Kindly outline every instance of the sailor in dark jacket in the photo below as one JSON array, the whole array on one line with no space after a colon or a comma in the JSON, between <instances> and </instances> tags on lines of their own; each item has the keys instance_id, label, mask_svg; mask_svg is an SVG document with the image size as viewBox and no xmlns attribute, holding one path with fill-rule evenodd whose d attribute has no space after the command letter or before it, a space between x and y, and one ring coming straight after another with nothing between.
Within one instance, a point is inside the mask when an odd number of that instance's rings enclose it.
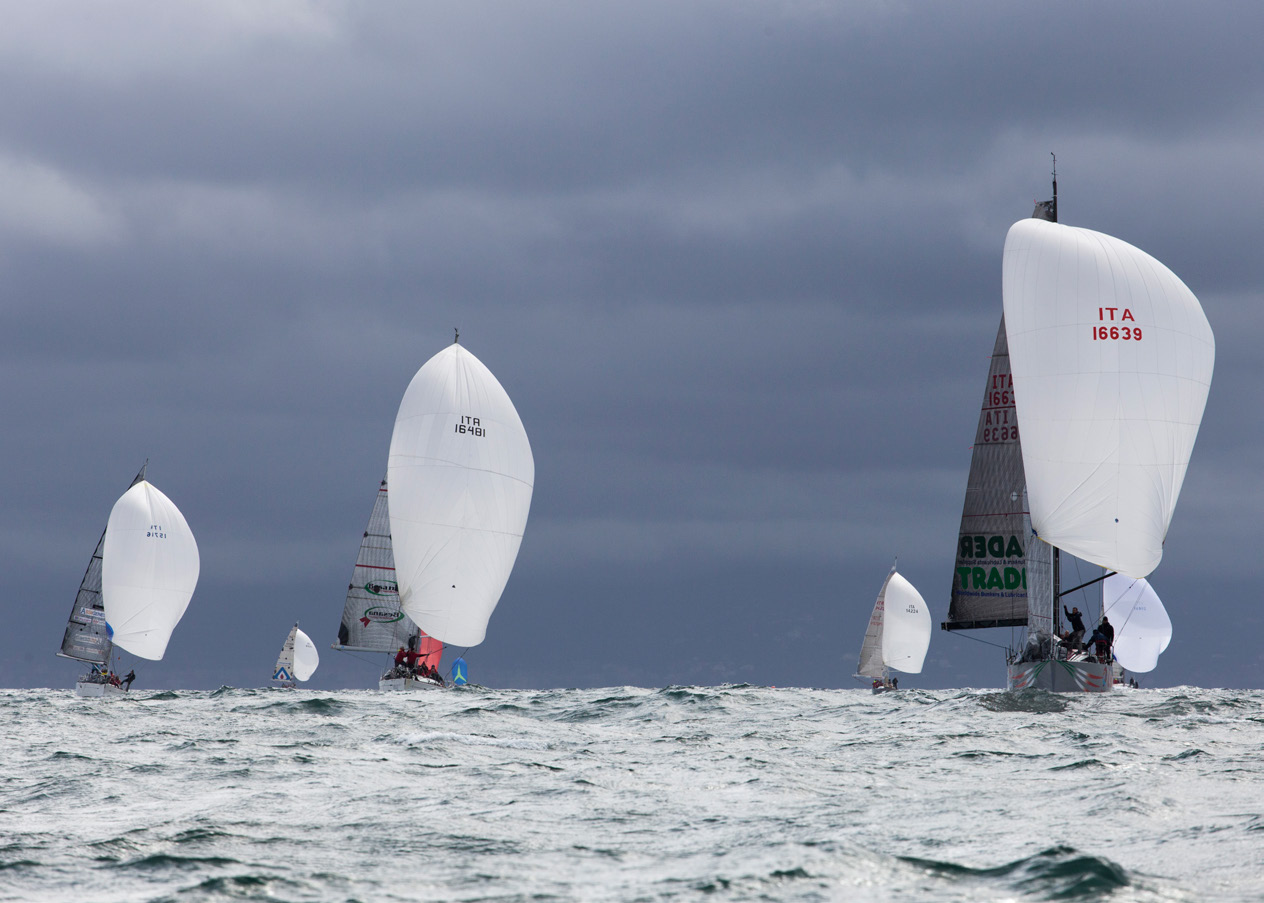
<instances>
[{"instance_id":1,"label":"sailor in dark jacket","mask_svg":"<svg viewBox=\"0 0 1264 903\"><path fill-rule=\"evenodd\" d=\"M1100 624L1097 629L1103 637L1108 651L1113 645L1113 641L1115 633L1113 627L1110 623L1107 617L1103 616Z\"/></svg>"},{"instance_id":2,"label":"sailor in dark jacket","mask_svg":"<svg viewBox=\"0 0 1264 903\"><path fill-rule=\"evenodd\" d=\"M1073 606L1068 612L1064 604L1064 612L1069 622L1072 629L1071 633L1066 637L1066 644L1069 650L1073 651L1078 650L1081 645L1085 630L1082 616L1078 608Z\"/></svg>"}]
</instances>

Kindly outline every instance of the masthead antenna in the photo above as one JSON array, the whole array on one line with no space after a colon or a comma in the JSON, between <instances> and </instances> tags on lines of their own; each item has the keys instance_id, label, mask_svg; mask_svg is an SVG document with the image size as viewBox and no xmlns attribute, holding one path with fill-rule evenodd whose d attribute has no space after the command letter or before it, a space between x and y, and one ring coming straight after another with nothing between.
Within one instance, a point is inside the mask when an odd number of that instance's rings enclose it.
<instances>
[{"instance_id":1,"label":"masthead antenna","mask_svg":"<svg viewBox=\"0 0 1264 903\"><path fill-rule=\"evenodd\" d=\"M454 343L459 343L459 327L454 327L455 336L454 337Z\"/></svg>"},{"instance_id":2,"label":"masthead antenna","mask_svg":"<svg viewBox=\"0 0 1264 903\"><path fill-rule=\"evenodd\" d=\"M1056 153L1051 152L1053 164L1052 175L1052 186L1053 194L1052 198L1053 212L1053 221L1058 222L1057 209L1057 189L1056 166Z\"/></svg>"}]
</instances>

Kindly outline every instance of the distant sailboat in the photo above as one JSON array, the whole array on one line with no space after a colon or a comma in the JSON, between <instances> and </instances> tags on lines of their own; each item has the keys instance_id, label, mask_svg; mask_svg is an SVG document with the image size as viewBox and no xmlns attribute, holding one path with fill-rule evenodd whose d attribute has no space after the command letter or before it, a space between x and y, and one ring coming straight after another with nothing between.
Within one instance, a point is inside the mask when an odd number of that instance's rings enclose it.
<instances>
[{"instance_id":1,"label":"distant sailboat","mask_svg":"<svg viewBox=\"0 0 1264 903\"><path fill-rule=\"evenodd\" d=\"M443 651L443 644L424 634L402 610L400 605L389 519L388 487L385 478L380 484L349 583L337 642L332 648L343 651L397 654L400 649L413 656L415 666L423 663L437 671ZM415 667L391 664L379 679L379 690L403 690L439 688L443 681L421 676Z\"/></svg>"},{"instance_id":2,"label":"distant sailboat","mask_svg":"<svg viewBox=\"0 0 1264 903\"><path fill-rule=\"evenodd\" d=\"M390 446L388 477L392 493L389 516L401 610L427 634L449 645L468 647L482 642L491 615L507 583L521 543L532 496L535 461L520 417L500 382L475 356L455 341L424 364L414 376L400 404Z\"/></svg>"},{"instance_id":3,"label":"distant sailboat","mask_svg":"<svg viewBox=\"0 0 1264 903\"><path fill-rule=\"evenodd\" d=\"M1109 618L1115 632L1113 649L1116 660L1127 671L1140 673L1152 671L1156 666L1159 656L1169 645L1173 632L1172 623L1158 595L1144 578L1135 579L1116 574L1106 578L1103 585L1103 614Z\"/></svg>"},{"instance_id":4,"label":"distant sailboat","mask_svg":"<svg viewBox=\"0 0 1264 903\"><path fill-rule=\"evenodd\" d=\"M113 649L107 630L101 589L102 557L106 531L103 530L82 580L65 630L59 656L90 665L89 672L79 677L76 683L76 694L83 696L101 696L124 693L122 686L109 680L111 669L109 665ZM147 467L146 462L129 485L129 489L144 480Z\"/></svg>"},{"instance_id":5,"label":"distant sailboat","mask_svg":"<svg viewBox=\"0 0 1264 903\"><path fill-rule=\"evenodd\" d=\"M274 669L272 680L278 682L282 687L291 688L295 687L296 683L308 680L317 668L319 663L318 651L309 637L295 623L284 642Z\"/></svg>"},{"instance_id":6,"label":"distant sailboat","mask_svg":"<svg viewBox=\"0 0 1264 903\"><path fill-rule=\"evenodd\" d=\"M931 634L931 617L923 597L893 566L878 593L861 648L857 675L871 679L874 694L899 688L890 674L891 669L908 673L921 673Z\"/></svg>"},{"instance_id":7,"label":"distant sailboat","mask_svg":"<svg viewBox=\"0 0 1264 903\"><path fill-rule=\"evenodd\" d=\"M1084 587L1061 591L1061 551L1115 572L1144 578L1158 564L1205 405L1214 363L1214 337L1195 296L1168 268L1139 249L1105 234L1057 224L1056 175L1053 200L1039 204L1033 218L1013 224L1005 241L1003 273L1004 312L979 425L961 529L953 597L945 630L1003 626L1026 627L1026 641L1008 659L1008 688L1099 692L1111 689L1111 664L1065 648L1061 597Z\"/></svg>"}]
</instances>

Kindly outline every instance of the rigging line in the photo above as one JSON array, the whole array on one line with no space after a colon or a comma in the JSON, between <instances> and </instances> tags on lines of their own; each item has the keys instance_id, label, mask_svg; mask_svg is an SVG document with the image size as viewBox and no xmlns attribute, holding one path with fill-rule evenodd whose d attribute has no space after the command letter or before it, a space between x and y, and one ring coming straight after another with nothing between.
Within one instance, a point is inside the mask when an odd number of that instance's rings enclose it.
<instances>
[{"instance_id":1,"label":"rigging line","mask_svg":"<svg viewBox=\"0 0 1264 903\"><path fill-rule=\"evenodd\" d=\"M953 633L967 639L989 645L1008 651L1009 647L1004 645L980 639L980 638L968 635L963 631L953 631Z\"/></svg>"}]
</instances>

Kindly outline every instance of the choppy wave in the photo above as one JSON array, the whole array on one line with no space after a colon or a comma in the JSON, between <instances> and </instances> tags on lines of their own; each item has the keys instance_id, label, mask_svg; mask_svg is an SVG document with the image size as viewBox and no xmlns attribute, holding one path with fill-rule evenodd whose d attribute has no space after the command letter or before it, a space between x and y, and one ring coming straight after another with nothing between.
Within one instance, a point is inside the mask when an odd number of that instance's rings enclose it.
<instances>
[{"instance_id":1,"label":"choppy wave","mask_svg":"<svg viewBox=\"0 0 1264 903\"><path fill-rule=\"evenodd\" d=\"M1237 901L1258 899L1258 851L1264 820L1251 794L1260 781L1264 692L1178 688L1097 697L963 690L873 695L865 691L728 686L529 691L464 690L410 694L224 688L83 701L67 691L0 691L0 712L9 728L0 740L0 900L593 900Z\"/></svg>"}]
</instances>

